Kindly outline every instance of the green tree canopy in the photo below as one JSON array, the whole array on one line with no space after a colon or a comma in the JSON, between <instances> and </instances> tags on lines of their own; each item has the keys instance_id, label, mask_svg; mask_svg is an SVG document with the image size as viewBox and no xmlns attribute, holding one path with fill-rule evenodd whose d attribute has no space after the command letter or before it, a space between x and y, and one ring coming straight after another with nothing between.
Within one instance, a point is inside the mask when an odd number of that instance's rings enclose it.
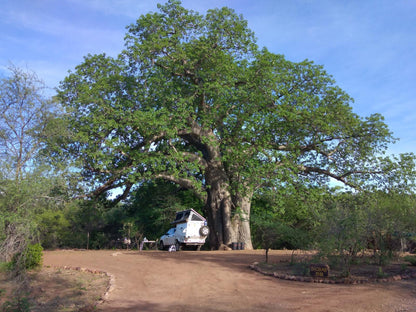
<instances>
[{"instance_id":1,"label":"green tree canopy","mask_svg":"<svg viewBox=\"0 0 416 312\"><path fill-rule=\"evenodd\" d=\"M194 191L205 203L211 230L210 243L214 247L241 240L251 249L249 220L251 199L254 191L264 186L288 184L295 182L318 184L327 183L331 178L351 186L361 186L382 181L385 171L399 168L397 162L376 157L394 140L381 115L377 114L362 118L352 112L351 99L320 66L308 61L295 63L256 45L254 35L243 18L228 8L210 10L204 15L183 8L179 2L173 0L158 6L159 11L142 16L129 27L125 40L125 48L116 59L105 55L89 55L60 85L59 97L67 110L66 120L71 134L61 141L62 154L71 156L96 195L111 189L123 187L125 197L134 185L145 179L162 178ZM412 167L413 157L407 161Z\"/></svg>"}]
</instances>

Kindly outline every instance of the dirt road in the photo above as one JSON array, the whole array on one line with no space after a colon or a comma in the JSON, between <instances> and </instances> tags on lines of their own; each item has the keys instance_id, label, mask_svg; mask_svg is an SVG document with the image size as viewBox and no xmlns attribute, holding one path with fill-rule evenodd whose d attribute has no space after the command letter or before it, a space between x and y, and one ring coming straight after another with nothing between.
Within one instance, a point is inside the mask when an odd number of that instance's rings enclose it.
<instances>
[{"instance_id":1,"label":"dirt road","mask_svg":"<svg viewBox=\"0 0 416 312\"><path fill-rule=\"evenodd\" d=\"M47 251L44 257L44 265L80 267L109 272L113 278L112 289L105 302L99 305L98 310L107 312L114 311L151 311L156 312L181 311L283 311L302 311L315 312L319 311L390 312L416 312L416 280L411 280L380 284L344 285L315 284L281 280L264 276L247 268L253 261L264 261L263 251L202 251L198 252L126 251ZM281 251L271 251L271 260L275 261L288 255Z\"/></svg>"}]
</instances>

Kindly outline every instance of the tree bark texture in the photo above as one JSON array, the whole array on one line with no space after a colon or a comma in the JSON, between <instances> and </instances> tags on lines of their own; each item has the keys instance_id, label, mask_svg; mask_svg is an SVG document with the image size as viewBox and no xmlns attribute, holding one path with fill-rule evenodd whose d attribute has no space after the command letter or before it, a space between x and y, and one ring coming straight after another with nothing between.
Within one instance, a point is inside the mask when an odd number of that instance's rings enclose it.
<instances>
[{"instance_id":1,"label":"tree bark texture","mask_svg":"<svg viewBox=\"0 0 416 312\"><path fill-rule=\"evenodd\" d=\"M235 196L234 201L233 199L235 209L233 214L232 222L233 242L243 242L245 246L245 249L252 250L253 248L251 239L250 222L250 215L251 205L252 191L251 193L241 196Z\"/></svg>"},{"instance_id":2,"label":"tree bark texture","mask_svg":"<svg viewBox=\"0 0 416 312\"><path fill-rule=\"evenodd\" d=\"M209 241L210 241L211 248L218 249L222 244L227 245L231 244L231 237L230 233L231 223L231 207L232 203L231 199L231 195L228 189L228 185L229 185L227 177L218 162L215 166L208 166L206 174L206 181L209 186L207 190L207 201L208 223L211 229Z\"/></svg>"},{"instance_id":3,"label":"tree bark texture","mask_svg":"<svg viewBox=\"0 0 416 312\"><path fill-rule=\"evenodd\" d=\"M209 240L212 249L217 249L224 245L230 247L233 242L243 242L246 249L252 249L250 222L251 194L243 196L238 196L232 197L230 191L230 187L227 176L221 166L217 166L209 167L206 174L207 185L211 185L207 191L207 201L208 223L211 229Z\"/></svg>"}]
</instances>

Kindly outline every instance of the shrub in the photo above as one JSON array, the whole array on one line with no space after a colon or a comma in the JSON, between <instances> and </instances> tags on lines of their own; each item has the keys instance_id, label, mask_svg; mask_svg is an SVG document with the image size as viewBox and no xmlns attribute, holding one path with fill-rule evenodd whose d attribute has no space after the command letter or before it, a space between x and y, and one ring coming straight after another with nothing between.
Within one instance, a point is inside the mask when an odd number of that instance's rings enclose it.
<instances>
[{"instance_id":1,"label":"shrub","mask_svg":"<svg viewBox=\"0 0 416 312\"><path fill-rule=\"evenodd\" d=\"M405 261L410 262L412 266L416 266L416 256L405 256L404 259Z\"/></svg>"},{"instance_id":2,"label":"shrub","mask_svg":"<svg viewBox=\"0 0 416 312\"><path fill-rule=\"evenodd\" d=\"M43 249L41 245L39 244L31 244L30 246L29 244L25 252L24 259L25 268L28 269L32 269L41 265L42 263Z\"/></svg>"},{"instance_id":3,"label":"shrub","mask_svg":"<svg viewBox=\"0 0 416 312\"><path fill-rule=\"evenodd\" d=\"M43 249L40 244L29 244L22 253L15 254L12 260L9 264L9 269L20 272L27 270L34 269L42 264L42 255Z\"/></svg>"},{"instance_id":4,"label":"shrub","mask_svg":"<svg viewBox=\"0 0 416 312\"><path fill-rule=\"evenodd\" d=\"M31 305L28 299L29 298L18 296L10 301L6 301L0 308L0 312L29 312L31 307Z\"/></svg>"}]
</instances>

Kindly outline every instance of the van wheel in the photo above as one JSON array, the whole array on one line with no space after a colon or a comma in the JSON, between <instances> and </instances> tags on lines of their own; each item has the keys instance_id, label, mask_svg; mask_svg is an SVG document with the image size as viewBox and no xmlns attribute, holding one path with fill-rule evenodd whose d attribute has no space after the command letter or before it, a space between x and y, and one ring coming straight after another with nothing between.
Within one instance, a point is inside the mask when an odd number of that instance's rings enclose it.
<instances>
[{"instance_id":1,"label":"van wheel","mask_svg":"<svg viewBox=\"0 0 416 312\"><path fill-rule=\"evenodd\" d=\"M208 226L202 226L199 231L201 236L208 236L209 232L209 230Z\"/></svg>"},{"instance_id":2,"label":"van wheel","mask_svg":"<svg viewBox=\"0 0 416 312\"><path fill-rule=\"evenodd\" d=\"M164 243L163 245L163 241L160 241L159 245L159 249L162 250L166 249L165 248Z\"/></svg>"}]
</instances>

